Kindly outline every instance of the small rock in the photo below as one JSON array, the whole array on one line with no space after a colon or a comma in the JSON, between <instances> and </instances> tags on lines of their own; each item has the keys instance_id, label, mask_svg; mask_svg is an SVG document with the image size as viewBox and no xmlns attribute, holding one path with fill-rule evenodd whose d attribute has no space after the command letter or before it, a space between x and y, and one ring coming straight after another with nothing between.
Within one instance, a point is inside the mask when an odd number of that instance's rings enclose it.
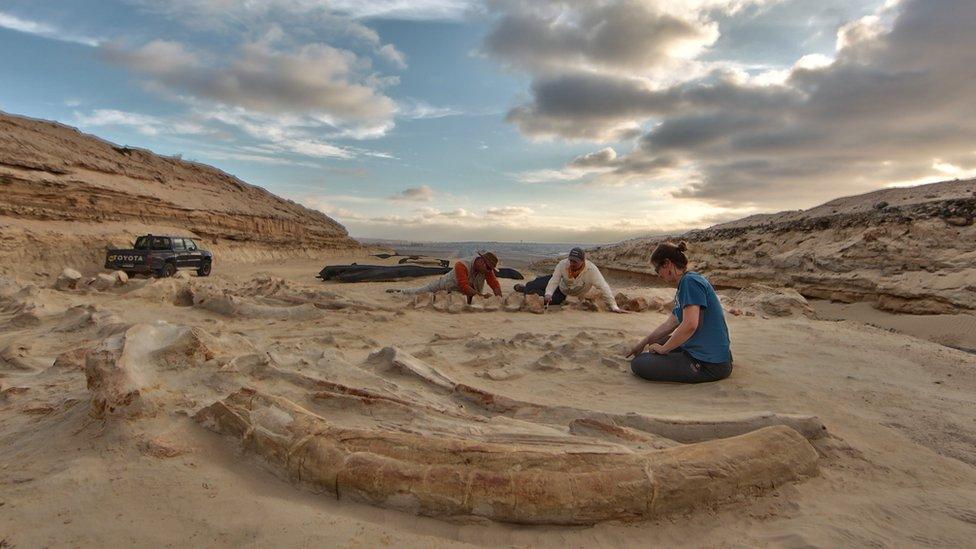
<instances>
[{"instance_id":1,"label":"small rock","mask_svg":"<svg viewBox=\"0 0 976 549\"><path fill-rule=\"evenodd\" d=\"M503 307L503 299L499 296L492 295L486 297L475 295L468 307L469 310L479 312L492 312L497 311Z\"/></svg>"},{"instance_id":2,"label":"small rock","mask_svg":"<svg viewBox=\"0 0 976 549\"><path fill-rule=\"evenodd\" d=\"M487 300L483 296L479 295L475 295L467 306L467 310L473 312L482 312L486 309L484 306Z\"/></svg>"},{"instance_id":3,"label":"small rock","mask_svg":"<svg viewBox=\"0 0 976 549\"><path fill-rule=\"evenodd\" d=\"M433 301L433 306L434 310L441 312L446 312L448 308L449 304L449 294L444 291L440 291L434 294Z\"/></svg>"},{"instance_id":4,"label":"small rock","mask_svg":"<svg viewBox=\"0 0 976 549\"><path fill-rule=\"evenodd\" d=\"M57 369L83 371L85 370L85 360L88 350L87 348L81 347L73 350L64 352L58 355L53 363L53 367Z\"/></svg>"},{"instance_id":5,"label":"small rock","mask_svg":"<svg viewBox=\"0 0 976 549\"><path fill-rule=\"evenodd\" d=\"M507 312L517 312L521 309L526 297L525 294L518 292L513 292L504 298L504 310Z\"/></svg>"},{"instance_id":6,"label":"small rock","mask_svg":"<svg viewBox=\"0 0 976 549\"><path fill-rule=\"evenodd\" d=\"M652 297L648 303L648 308L656 311L665 312L670 312L671 306L671 302L660 298Z\"/></svg>"},{"instance_id":7,"label":"small rock","mask_svg":"<svg viewBox=\"0 0 976 549\"><path fill-rule=\"evenodd\" d=\"M972 217L952 216L944 219L945 222L950 225L960 227L965 227L973 224L974 221Z\"/></svg>"},{"instance_id":8,"label":"small rock","mask_svg":"<svg viewBox=\"0 0 976 549\"><path fill-rule=\"evenodd\" d=\"M59 276L55 284L56 289L63 290L76 289L82 278L81 273L71 268L65 267Z\"/></svg>"},{"instance_id":9,"label":"small rock","mask_svg":"<svg viewBox=\"0 0 976 549\"><path fill-rule=\"evenodd\" d=\"M484 308L486 312L492 312L496 311L501 310L504 304L502 296L493 295L487 299L485 303Z\"/></svg>"},{"instance_id":10,"label":"small rock","mask_svg":"<svg viewBox=\"0 0 976 549\"><path fill-rule=\"evenodd\" d=\"M123 271L115 271L111 274L115 279L115 286L121 286L127 284L129 280L128 274Z\"/></svg>"},{"instance_id":11,"label":"small rock","mask_svg":"<svg viewBox=\"0 0 976 549\"><path fill-rule=\"evenodd\" d=\"M522 373L511 369L507 367L499 367L476 373L476 376L495 381L503 381L515 379L522 377Z\"/></svg>"},{"instance_id":12,"label":"small rock","mask_svg":"<svg viewBox=\"0 0 976 549\"><path fill-rule=\"evenodd\" d=\"M646 311L649 307L649 303L645 298L641 297L637 297L628 300L624 305L618 305L623 309L627 311L636 312L641 312Z\"/></svg>"},{"instance_id":13,"label":"small rock","mask_svg":"<svg viewBox=\"0 0 976 549\"><path fill-rule=\"evenodd\" d=\"M412 306L415 309L425 309L430 307L433 303L434 299L434 295L428 292L423 292L425 293L416 294L413 299Z\"/></svg>"},{"instance_id":14,"label":"small rock","mask_svg":"<svg viewBox=\"0 0 976 549\"><path fill-rule=\"evenodd\" d=\"M173 302L174 306L186 307L193 306L196 299L193 289L189 287L189 284L177 289L174 295Z\"/></svg>"},{"instance_id":15,"label":"small rock","mask_svg":"<svg viewBox=\"0 0 976 549\"><path fill-rule=\"evenodd\" d=\"M545 311L545 303L543 297L533 294L528 294L524 296L523 304L521 310L535 314L543 314Z\"/></svg>"},{"instance_id":16,"label":"small rock","mask_svg":"<svg viewBox=\"0 0 976 549\"><path fill-rule=\"evenodd\" d=\"M20 328L30 328L39 326L41 324L42 320L39 314L34 310L29 310L18 313L9 320L9 327Z\"/></svg>"},{"instance_id":17,"label":"small rock","mask_svg":"<svg viewBox=\"0 0 976 549\"><path fill-rule=\"evenodd\" d=\"M91 284L96 290L103 291L110 289L116 285L116 277L105 274L98 274L94 279Z\"/></svg>"},{"instance_id":18,"label":"small rock","mask_svg":"<svg viewBox=\"0 0 976 549\"><path fill-rule=\"evenodd\" d=\"M163 459L179 456L190 452L187 448L176 443L161 436L158 436L147 441L143 448L143 452L150 456Z\"/></svg>"},{"instance_id":19,"label":"small rock","mask_svg":"<svg viewBox=\"0 0 976 549\"><path fill-rule=\"evenodd\" d=\"M464 311L468 305L466 295L459 293L450 293L448 296L447 312L454 314L460 313Z\"/></svg>"}]
</instances>

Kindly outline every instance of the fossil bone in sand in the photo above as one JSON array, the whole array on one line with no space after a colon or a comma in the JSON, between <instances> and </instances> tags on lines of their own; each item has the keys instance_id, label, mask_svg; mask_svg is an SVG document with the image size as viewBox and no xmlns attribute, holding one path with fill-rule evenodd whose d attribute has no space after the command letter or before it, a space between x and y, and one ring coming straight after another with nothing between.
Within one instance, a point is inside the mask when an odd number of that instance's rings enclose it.
<instances>
[{"instance_id":1,"label":"fossil bone in sand","mask_svg":"<svg viewBox=\"0 0 976 549\"><path fill-rule=\"evenodd\" d=\"M425 515L443 517L483 517L500 521L529 524L590 524L607 520L637 520L697 505L716 503L816 473L818 454L801 434L785 426L769 427L740 436L643 453L564 453L531 450L522 445L494 444L453 437L437 437L373 429L356 429L339 427L288 400L248 389L244 389L200 411L195 418L211 429L240 440L245 449L262 456L282 474L342 498Z\"/></svg>"},{"instance_id":2,"label":"fossil bone in sand","mask_svg":"<svg viewBox=\"0 0 976 549\"><path fill-rule=\"evenodd\" d=\"M441 517L482 517L500 521L531 524L590 524L607 520L637 520L697 505L717 503L817 473L818 454L806 439L822 435L822 425L814 417L756 414L730 419L690 421L630 414L614 414L521 402L458 383L431 365L392 347L372 354L360 367L346 365L362 382L388 384L388 389L357 388L277 368L264 361L251 375L274 376L295 388L285 397L245 388L199 411L195 418L207 428L239 440L245 449L264 457L280 474L335 496L425 515Z\"/></svg>"}]
</instances>

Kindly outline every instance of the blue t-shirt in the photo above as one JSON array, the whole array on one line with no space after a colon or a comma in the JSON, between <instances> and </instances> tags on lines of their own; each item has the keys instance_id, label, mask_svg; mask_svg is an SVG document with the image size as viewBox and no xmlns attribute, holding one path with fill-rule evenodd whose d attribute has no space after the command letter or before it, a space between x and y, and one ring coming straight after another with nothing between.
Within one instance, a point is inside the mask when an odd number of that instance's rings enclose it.
<instances>
[{"instance_id":1,"label":"blue t-shirt","mask_svg":"<svg viewBox=\"0 0 976 549\"><path fill-rule=\"evenodd\" d=\"M676 303L673 313L680 323L683 319L683 308L689 305L697 305L701 306L699 324L696 331L681 347L697 360L712 363L730 363L730 341L722 307L715 291L706 278L697 272L689 271L680 279L675 299Z\"/></svg>"}]
</instances>

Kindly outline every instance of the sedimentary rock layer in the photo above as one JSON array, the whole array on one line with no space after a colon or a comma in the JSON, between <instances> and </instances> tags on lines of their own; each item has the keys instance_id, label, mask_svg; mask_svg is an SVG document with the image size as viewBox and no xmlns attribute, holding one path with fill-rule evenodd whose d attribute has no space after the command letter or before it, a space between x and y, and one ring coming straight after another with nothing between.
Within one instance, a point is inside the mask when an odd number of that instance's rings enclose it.
<instances>
[{"instance_id":1,"label":"sedimentary rock layer","mask_svg":"<svg viewBox=\"0 0 976 549\"><path fill-rule=\"evenodd\" d=\"M247 256L248 250L290 254L360 247L339 223L325 215L269 193L210 166L157 155L145 150L117 146L64 125L0 113L0 223L5 237L0 240L0 258L9 256L14 264L32 264L57 256L65 264L67 249L95 250L80 256L90 265L100 263L105 245L123 246L131 243L132 236L145 232L171 232L199 237L207 247Z\"/></svg>"},{"instance_id":2,"label":"sedimentary rock layer","mask_svg":"<svg viewBox=\"0 0 976 549\"><path fill-rule=\"evenodd\" d=\"M880 309L909 313L949 313L976 309L976 179L890 189L835 200L808 210L754 216L677 236L634 240L593 250L590 257L611 274L615 272L654 276L648 257L656 244L665 240L687 240L694 268L706 274L716 286L743 288L755 283L793 288L805 297L837 300L846 302L871 301Z\"/></svg>"}]
</instances>

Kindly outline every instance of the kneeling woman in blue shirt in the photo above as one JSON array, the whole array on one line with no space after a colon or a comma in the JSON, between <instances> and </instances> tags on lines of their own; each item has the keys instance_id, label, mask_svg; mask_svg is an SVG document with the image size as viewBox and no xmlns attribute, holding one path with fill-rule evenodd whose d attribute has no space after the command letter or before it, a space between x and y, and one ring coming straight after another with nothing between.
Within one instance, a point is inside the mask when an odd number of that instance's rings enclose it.
<instances>
[{"instance_id":1,"label":"kneeling woman in blue shirt","mask_svg":"<svg viewBox=\"0 0 976 549\"><path fill-rule=\"evenodd\" d=\"M667 283L677 286L674 309L668 319L637 344L628 355L634 357L631 363L632 372L645 380L687 383L695 383L717 381L728 377L733 370L729 336L722 307L714 289L705 277L696 272L687 270L686 243L664 243L657 246L650 257L657 274Z\"/></svg>"}]
</instances>

